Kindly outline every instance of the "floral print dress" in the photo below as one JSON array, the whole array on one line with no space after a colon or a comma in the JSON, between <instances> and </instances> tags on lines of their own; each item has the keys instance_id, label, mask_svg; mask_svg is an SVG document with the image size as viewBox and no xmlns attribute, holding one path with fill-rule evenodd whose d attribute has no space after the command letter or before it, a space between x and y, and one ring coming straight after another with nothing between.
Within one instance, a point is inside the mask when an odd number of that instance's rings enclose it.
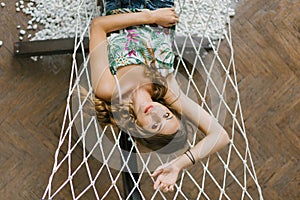
<instances>
[{"instance_id":1,"label":"floral print dress","mask_svg":"<svg viewBox=\"0 0 300 200\"><path fill-rule=\"evenodd\" d=\"M160 74L165 77L174 71L173 66L175 56L172 49L172 45L174 40L174 28L165 28L160 26L154 25L142 25L138 26L129 27L120 31L117 33L113 33L107 38L108 44L108 53L109 57L110 69L112 74L116 74L118 68L123 66L135 64L142 64L147 66L156 67ZM127 12L141 12L142 10L138 8L122 8L118 9L111 10L106 14L115 14ZM156 0L162 2L162 0ZM142 0L135 0L140 1Z\"/></svg>"}]
</instances>

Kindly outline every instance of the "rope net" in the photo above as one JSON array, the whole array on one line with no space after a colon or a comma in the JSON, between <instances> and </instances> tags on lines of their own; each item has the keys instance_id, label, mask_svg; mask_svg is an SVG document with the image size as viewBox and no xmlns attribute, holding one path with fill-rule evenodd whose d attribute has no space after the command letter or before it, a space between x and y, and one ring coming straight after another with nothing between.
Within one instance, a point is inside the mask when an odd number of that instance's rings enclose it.
<instances>
[{"instance_id":1,"label":"rope net","mask_svg":"<svg viewBox=\"0 0 300 200\"><path fill-rule=\"evenodd\" d=\"M175 0L175 7L180 16L180 24L178 24L174 47L177 57L174 68L176 76L179 80L183 91L212 115L222 124L229 134L232 141L227 147L185 170L180 174L173 193L166 193L153 189L154 180L150 175L153 170L160 165L167 162L185 150L175 152L171 155L160 154L156 152L150 152L144 153L143 148L127 136L125 143L130 144L126 150L120 143L124 140L121 132L113 126L100 127L94 112L89 109L93 95L90 78L89 59L89 53L84 51L83 38L89 34L89 25L94 16L98 16L103 8L98 6L96 1L82 0L77 9L77 15L76 40L74 46L73 62L66 108L58 146L55 154L53 169L42 199L259 199L263 199L262 193L256 175L246 134L239 94L230 27L230 16L234 14L231 2L222 0ZM195 145L205 135L191 125L188 141L189 147ZM86 5L93 5L92 9ZM125 181L129 178L130 182Z\"/></svg>"}]
</instances>

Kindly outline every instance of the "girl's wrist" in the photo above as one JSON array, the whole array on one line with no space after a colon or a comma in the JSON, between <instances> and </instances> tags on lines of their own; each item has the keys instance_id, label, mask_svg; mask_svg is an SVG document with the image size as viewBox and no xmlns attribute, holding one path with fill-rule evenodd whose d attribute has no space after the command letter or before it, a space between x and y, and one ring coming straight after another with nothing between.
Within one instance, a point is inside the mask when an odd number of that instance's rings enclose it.
<instances>
[{"instance_id":1,"label":"girl's wrist","mask_svg":"<svg viewBox=\"0 0 300 200\"><path fill-rule=\"evenodd\" d=\"M149 10L144 13L147 13L147 16L149 20L149 24L155 24L156 22L156 17L155 10Z\"/></svg>"},{"instance_id":2,"label":"girl's wrist","mask_svg":"<svg viewBox=\"0 0 300 200\"><path fill-rule=\"evenodd\" d=\"M174 166L178 168L179 170L180 171L188 167L192 164L189 158L184 154L180 155L176 160L175 159Z\"/></svg>"}]
</instances>

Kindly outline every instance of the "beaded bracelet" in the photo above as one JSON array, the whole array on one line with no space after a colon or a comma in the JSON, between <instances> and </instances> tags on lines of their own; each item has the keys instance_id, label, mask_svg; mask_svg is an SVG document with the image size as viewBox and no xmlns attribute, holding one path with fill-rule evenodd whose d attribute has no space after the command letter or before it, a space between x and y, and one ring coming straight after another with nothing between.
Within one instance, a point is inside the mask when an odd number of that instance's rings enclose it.
<instances>
[{"instance_id":1,"label":"beaded bracelet","mask_svg":"<svg viewBox=\"0 0 300 200\"><path fill-rule=\"evenodd\" d=\"M194 166L195 163L195 159L193 155L189 149L184 153L184 154L189 158Z\"/></svg>"}]
</instances>

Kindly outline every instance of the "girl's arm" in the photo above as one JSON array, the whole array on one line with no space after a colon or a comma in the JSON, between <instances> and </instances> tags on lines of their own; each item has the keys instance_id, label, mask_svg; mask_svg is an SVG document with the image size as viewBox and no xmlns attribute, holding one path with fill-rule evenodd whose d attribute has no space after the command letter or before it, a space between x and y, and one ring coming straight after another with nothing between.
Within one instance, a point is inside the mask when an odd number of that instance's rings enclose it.
<instances>
[{"instance_id":1,"label":"girl's arm","mask_svg":"<svg viewBox=\"0 0 300 200\"><path fill-rule=\"evenodd\" d=\"M174 185L177 179L178 173L183 169L188 167L192 165L194 160L196 162L209 155L219 150L230 142L230 139L227 132L225 130L217 121L217 120L204 110L200 105L196 103L183 93L177 83L174 76L170 75L167 80L169 89L166 96L167 102L172 102L172 107L181 113L185 116L195 125L203 132L207 135L204 138L186 153L178 157L169 163L165 165L158 167L152 175L153 176L158 176L154 186L155 189L161 187L163 191L173 190Z\"/></svg>"},{"instance_id":2,"label":"girl's arm","mask_svg":"<svg viewBox=\"0 0 300 200\"><path fill-rule=\"evenodd\" d=\"M155 23L162 26L167 27L172 26L178 22L178 18L175 12L174 8L163 8L152 11L147 11L135 13L128 13L112 15L98 17L93 20L90 27L90 57L91 73L92 85L96 94L105 96L105 91L111 92L109 88L114 82L114 78L113 78L108 70L109 65L107 48L106 37L107 33L118 30L126 28L126 27L144 24L151 24Z\"/></svg>"},{"instance_id":3,"label":"girl's arm","mask_svg":"<svg viewBox=\"0 0 300 200\"><path fill-rule=\"evenodd\" d=\"M173 75L169 75L167 79L168 85L168 91L166 95L166 102L172 104L171 106L180 113L185 116L204 133L208 136L211 135L220 135L228 144L229 140L228 135L224 128L219 124L215 118L211 116L208 112L203 109L200 105L184 94ZM202 158L206 156L201 156Z\"/></svg>"},{"instance_id":4,"label":"girl's arm","mask_svg":"<svg viewBox=\"0 0 300 200\"><path fill-rule=\"evenodd\" d=\"M145 24L157 24L166 27L172 26L178 22L178 17L174 9L175 8L162 8L156 10L150 11L146 11L134 13L126 13L113 15L103 16L98 17L93 20L90 29L90 50L92 50L99 44L106 39L106 34L114 31L123 29L132 26L140 25Z\"/></svg>"}]
</instances>

